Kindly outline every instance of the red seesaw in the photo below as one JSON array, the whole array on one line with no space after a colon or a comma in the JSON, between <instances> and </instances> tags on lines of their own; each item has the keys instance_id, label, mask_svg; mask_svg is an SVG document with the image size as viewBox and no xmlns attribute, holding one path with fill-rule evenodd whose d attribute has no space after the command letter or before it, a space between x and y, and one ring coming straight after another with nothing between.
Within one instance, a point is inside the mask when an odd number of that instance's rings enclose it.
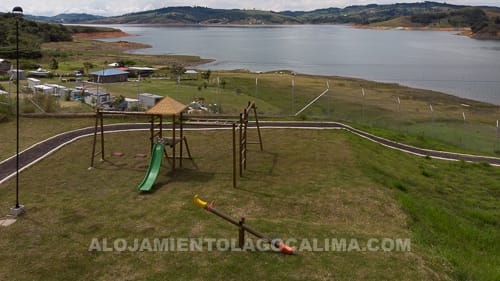
<instances>
[{"instance_id":1,"label":"red seesaw","mask_svg":"<svg viewBox=\"0 0 500 281\"><path fill-rule=\"evenodd\" d=\"M239 247L243 249L244 241L244 232L246 231L252 234L270 244L280 250L281 253L290 255L294 254L295 248L287 245L278 239L271 239L265 235L255 230L244 224L245 220L243 217L240 221L230 217L222 212L214 208L214 201L209 204L198 197L198 195L195 195L193 200L196 205L208 211L239 227Z\"/></svg>"}]
</instances>

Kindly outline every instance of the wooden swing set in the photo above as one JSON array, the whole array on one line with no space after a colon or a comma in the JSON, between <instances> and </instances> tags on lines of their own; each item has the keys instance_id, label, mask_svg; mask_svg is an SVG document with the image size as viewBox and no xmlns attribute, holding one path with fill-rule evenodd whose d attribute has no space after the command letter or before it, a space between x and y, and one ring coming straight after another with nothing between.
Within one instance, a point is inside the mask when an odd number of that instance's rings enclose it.
<instances>
[{"instance_id":1,"label":"wooden swing set","mask_svg":"<svg viewBox=\"0 0 500 281\"><path fill-rule=\"evenodd\" d=\"M187 139L183 132L183 113L187 106L169 97L165 97L153 107L145 112L129 112L107 111L103 111L98 108L96 111L96 119L93 140L93 145L91 161L89 169L94 168L95 157L101 155L101 161L105 161L104 120L104 115L119 115L144 116L150 118L150 138L151 150L156 142L161 141L172 149L172 156L169 155L166 149L164 151L165 155L168 160L172 159L172 171L176 169L176 160L179 160L179 166L182 167L183 163L183 159L192 159L188 144ZM171 116L172 122L172 136L169 138L164 136L163 132L164 116ZM101 150L96 153L97 139L100 134L100 140ZM180 136L177 136L177 121L179 125ZM184 149L187 153L187 157L183 157ZM179 154L176 149L179 144Z\"/></svg>"},{"instance_id":2,"label":"wooden swing set","mask_svg":"<svg viewBox=\"0 0 500 281\"><path fill-rule=\"evenodd\" d=\"M247 167L247 150L248 144L258 144L262 152L263 150L263 145L256 105L255 102L248 102L247 106L240 114L238 122L233 122L232 127L233 149L233 186L235 189L236 185L236 171L238 165L239 171L239 176L242 177L244 171ZM256 127L258 135L258 141L248 141L248 136L249 118L252 111L253 113ZM236 144L236 129L239 133L238 141L238 145ZM236 150L238 146L238 153L239 157L239 161L237 161Z\"/></svg>"},{"instance_id":3,"label":"wooden swing set","mask_svg":"<svg viewBox=\"0 0 500 281\"><path fill-rule=\"evenodd\" d=\"M172 171L176 170L176 160L180 161L178 166L182 167L183 163L183 159L193 159L189 149L187 139L183 132L184 130L183 122L184 118L183 113L187 106L169 97L166 97L157 104L145 112L125 112L96 110L96 117L93 138L92 153L89 170L95 167L95 158L100 155L100 160L105 161L104 115L122 115L148 117L150 118L150 142L152 150L155 143L160 141L165 143L172 151L171 157L165 148L164 154L167 159L172 160ZM253 144L258 144L262 152L263 145L258 116L256 102L248 102L247 106L243 110L240 114L238 120L232 122L232 150L233 161L232 165L233 183L233 187L237 187L237 170L239 170L239 175L241 178L247 167L248 157L248 145ZM252 114L252 112L258 135L257 141L249 141L248 133L249 123L249 119ZM163 130L164 120L164 116L171 116L172 122L172 135L170 138L164 137ZM100 151L97 151L98 135L100 136ZM177 136L177 123L179 127L179 136ZM187 157L184 156L184 150L186 151ZM175 149L178 145L180 150Z\"/></svg>"}]
</instances>

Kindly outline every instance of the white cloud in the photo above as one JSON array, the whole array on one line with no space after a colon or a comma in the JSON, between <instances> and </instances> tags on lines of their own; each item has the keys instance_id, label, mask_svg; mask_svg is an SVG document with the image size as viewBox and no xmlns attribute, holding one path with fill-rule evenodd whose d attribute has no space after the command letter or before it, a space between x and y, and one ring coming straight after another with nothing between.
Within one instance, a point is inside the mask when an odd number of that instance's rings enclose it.
<instances>
[{"instance_id":1,"label":"white cloud","mask_svg":"<svg viewBox=\"0 0 500 281\"><path fill-rule=\"evenodd\" d=\"M148 1L126 0L67 0L63 1L57 0L0 0L0 12L10 12L14 6L21 6L27 14L52 16L61 13L86 13L107 16L119 15L127 13L149 10L170 6L204 6L212 8L221 8L228 9L232 8L247 9L254 9L279 11L288 10L311 10L320 8L337 7L343 7L351 5L359 5L375 3L380 4L385 4L399 2L417 2L420 0L408 1L384 0L356 0L352 1L342 0L240 0L236 1L226 0L190 0L186 1L178 0L152 0ZM500 6L499 0L451 0L446 2L452 4L479 5Z\"/></svg>"}]
</instances>

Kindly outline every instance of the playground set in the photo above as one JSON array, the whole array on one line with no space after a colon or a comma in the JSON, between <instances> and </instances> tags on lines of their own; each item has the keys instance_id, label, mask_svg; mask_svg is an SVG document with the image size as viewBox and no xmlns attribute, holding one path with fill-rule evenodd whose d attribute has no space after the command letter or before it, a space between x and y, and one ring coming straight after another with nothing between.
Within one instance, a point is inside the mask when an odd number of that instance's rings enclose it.
<instances>
[{"instance_id":1,"label":"playground set","mask_svg":"<svg viewBox=\"0 0 500 281\"><path fill-rule=\"evenodd\" d=\"M100 155L100 161L105 161L105 144L104 115L127 115L147 117L150 119L150 132L151 154L150 163L146 175L137 189L147 192L151 190L159 174L163 156L170 162L172 171L176 171L177 160L180 168L183 166L183 159L188 159L194 162L191 154L186 136L184 136L184 120L203 120L217 123L222 120L199 119L199 117L193 118L186 118L183 114L187 106L169 97L165 97L154 106L145 112L125 112L96 110L96 117L93 138L93 146L89 170L95 167L95 158ZM232 165L233 183L233 187L237 187L237 170L239 166L239 176L242 177L248 161L247 153L249 144L259 144L261 152L263 149L263 145L256 105L255 102L248 102L248 106L244 108L237 121L231 119L232 133L232 147L233 161ZM258 141L248 141L249 118L252 112L255 120L258 137ZM172 121L171 123L172 133L171 137L164 137L164 116L170 116ZM97 153L98 136L100 136L100 143L101 149ZM167 148L172 150L171 156L168 152ZM226 126L228 120L224 120ZM239 155L239 162L237 159Z\"/></svg>"},{"instance_id":2,"label":"playground set","mask_svg":"<svg viewBox=\"0 0 500 281\"><path fill-rule=\"evenodd\" d=\"M183 132L184 128L183 120L200 120L200 118L185 118L183 114L187 106L169 97L165 97L154 106L145 112L128 112L102 111L97 108L93 141L93 145L90 169L94 168L95 161L95 157L101 155L101 161L105 160L104 121L104 115L111 114L116 114L142 116L150 117L150 131L151 153L150 162L145 177L138 186L139 192L147 192L151 191L159 174L163 157L171 161L171 169L175 172L177 159L181 168L183 164L182 159L188 159L193 160L189 148L187 139ZM258 118L256 102L249 102L240 115L238 121L231 121L232 133L232 153L233 187L236 188L237 180L237 165L239 168L239 176L242 177L248 161L247 154L249 144L258 144L262 152L263 148L262 138ZM198 206L214 214L239 227L239 246L243 249L245 231L250 233L261 239L280 250L283 254L294 254L294 248L286 245L280 241L271 239L267 236L251 228L244 224L245 220L244 217L239 221L232 218L219 211L214 208L214 202L208 204L200 199L196 195L193 202ZM258 135L258 141L248 141L249 116L253 112ZM164 127L163 116L171 116L172 124L172 137L164 137L163 131ZM97 138L100 134L101 151L96 153ZM167 151L168 146L172 151L171 157ZM179 125L179 136L177 136L177 121ZM187 153L187 157L183 156L184 148ZM213 122L218 122L221 120L209 120ZM175 149L179 145L179 152ZM237 154L240 158L237 162ZM236 152L238 146L239 153Z\"/></svg>"},{"instance_id":3,"label":"playground set","mask_svg":"<svg viewBox=\"0 0 500 281\"><path fill-rule=\"evenodd\" d=\"M176 168L176 163L178 159L180 168L183 164L183 159L192 159L187 140L183 132L183 113L187 106L169 97L165 97L153 107L145 112L130 112L102 111L97 108L95 126L93 140L93 145L91 161L89 169L94 168L95 161L95 157L100 154L102 162L105 158L104 121L104 115L118 114L123 115L145 116L150 118L150 127L151 157L149 166L145 178L137 188L141 191L151 191L152 188L159 174L163 155L171 162L173 172ZM164 126L163 120L165 116L171 116L172 120L172 136L169 138L164 136L163 132ZM100 137L101 151L96 153L97 139L98 134ZM177 118L179 121L179 126L180 136L177 136ZM172 152L172 156L168 155L167 147L171 148ZM184 150L186 150L188 157L183 157ZM179 146L179 153L177 153L177 146Z\"/></svg>"}]
</instances>

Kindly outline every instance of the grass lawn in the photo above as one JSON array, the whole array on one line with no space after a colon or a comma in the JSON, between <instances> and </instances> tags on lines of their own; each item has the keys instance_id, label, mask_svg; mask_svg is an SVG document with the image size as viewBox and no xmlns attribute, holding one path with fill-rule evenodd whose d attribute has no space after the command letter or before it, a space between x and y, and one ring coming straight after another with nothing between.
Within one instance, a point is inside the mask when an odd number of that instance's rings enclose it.
<instances>
[{"instance_id":1,"label":"grass lawn","mask_svg":"<svg viewBox=\"0 0 500 281\"><path fill-rule=\"evenodd\" d=\"M138 153L148 153L148 132L109 134L106 141L108 160L99 164L94 170L87 170L91 147L91 138L84 138L62 149L21 174L21 202L27 205L27 213L13 225L0 231L0 280L9 280L257 280L446 280L450 278L461 280L498 280L500 274L498 270L499 206L498 168L483 165L441 161L419 158L384 148L343 131L279 130L263 130L265 152L250 147L248 169L235 190L231 186L231 166L230 131L186 132L197 167L187 161L184 168L173 173L165 162L152 194L138 194L136 187L145 175L149 159L133 157ZM370 238L411 238L411 252L315 252L303 251L292 257L268 252L224 252L218 251L186 252L88 252L92 239L124 239L130 242L136 239L173 238L237 238L237 228L195 206L191 201L195 193L205 200L217 200L216 208L233 217L246 216L248 225L272 237L303 239L354 238L362 245ZM8 210L14 199L14 184L12 180L0 187L0 209ZM124 152L124 157L111 156L112 152Z\"/></svg>"}]
</instances>

